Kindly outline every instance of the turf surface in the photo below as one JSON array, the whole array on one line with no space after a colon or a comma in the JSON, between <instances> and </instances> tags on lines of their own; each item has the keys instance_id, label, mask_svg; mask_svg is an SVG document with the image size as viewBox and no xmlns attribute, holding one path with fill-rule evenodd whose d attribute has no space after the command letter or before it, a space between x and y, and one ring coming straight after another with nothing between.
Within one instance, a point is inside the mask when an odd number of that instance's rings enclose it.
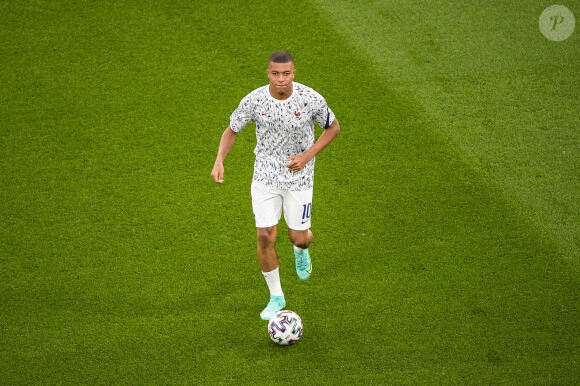
<instances>
[{"instance_id":1,"label":"turf surface","mask_svg":"<svg viewBox=\"0 0 580 386\"><path fill-rule=\"evenodd\" d=\"M431 0L421 7L404 2L301 1L286 7L271 1L241 6L234 0L200 5L167 1L151 2L30 1L0 3L0 280L0 382L7 384L56 383L372 383L577 383L579 379L579 206L578 31L564 42L548 42L538 30L538 16L548 4L521 1L459 6L451 2ZM209 177L220 135L232 110L246 93L266 82L265 69L268 55L279 48L293 52L298 68L296 80L321 91L341 122L341 135L317 157L312 246L314 273L306 283L295 278L290 244L283 229L279 233L282 281L288 308L300 313L306 327L303 339L294 347L279 348L268 339L265 322L257 317L269 296L255 257L255 233L249 194L255 138L250 124L238 138L225 164L227 181L219 187Z\"/></svg>"}]
</instances>

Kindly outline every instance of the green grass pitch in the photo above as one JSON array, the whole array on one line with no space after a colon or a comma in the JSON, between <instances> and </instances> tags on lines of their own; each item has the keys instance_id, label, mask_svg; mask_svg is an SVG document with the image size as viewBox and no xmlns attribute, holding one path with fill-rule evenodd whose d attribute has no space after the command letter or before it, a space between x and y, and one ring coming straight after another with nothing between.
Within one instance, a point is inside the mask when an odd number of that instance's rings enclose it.
<instances>
[{"instance_id":1,"label":"green grass pitch","mask_svg":"<svg viewBox=\"0 0 580 386\"><path fill-rule=\"evenodd\" d=\"M105 1L0 1L0 384L202 384L207 383L396 384L578 384L580 371L580 199L580 35L578 29L566 41L552 42L539 33L538 18L549 3L533 0L459 3L447 0L411 1L313 0L284 3L267 0L251 2ZM258 315L269 297L255 254L256 245L249 190L255 140L252 123L241 133L225 164L225 184L217 185L209 178L219 140L232 111L246 93L266 83L267 56L279 49L290 50L297 62L297 80L323 93L341 123L342 133L317 158L313 214L313 277L302 283L295 275L290 242L282 226L277 240L287 307L301 315L306 330L299 344L285 348L272 344ZM578 3L565 4L580 19Z\"/></svg>"}]
</instances>

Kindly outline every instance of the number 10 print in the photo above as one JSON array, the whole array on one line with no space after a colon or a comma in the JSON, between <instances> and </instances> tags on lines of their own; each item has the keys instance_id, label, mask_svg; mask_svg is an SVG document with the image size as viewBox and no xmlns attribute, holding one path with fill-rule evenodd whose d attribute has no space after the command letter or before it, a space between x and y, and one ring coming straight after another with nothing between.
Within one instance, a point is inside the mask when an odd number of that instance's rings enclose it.
<instances>
[{"instance_id":1,"label":"number 10 print","mask_svg":"<svg viewBox=\"0 0 580 386\"><path fill-rule=\"evenodd\" d=\"M310 220L311 212L311 203L303 205L303 213L302 218L303 222L308 220L309 218Z\"/></svg>"}]
</instances>

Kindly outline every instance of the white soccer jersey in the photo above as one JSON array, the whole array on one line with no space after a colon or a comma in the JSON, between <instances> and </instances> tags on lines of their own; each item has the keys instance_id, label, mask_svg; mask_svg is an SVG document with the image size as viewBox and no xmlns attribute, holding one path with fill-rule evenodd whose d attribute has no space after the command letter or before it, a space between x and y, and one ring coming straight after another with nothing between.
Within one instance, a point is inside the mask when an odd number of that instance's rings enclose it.
<instances>
[{"instance_id":1,"label":"white soccer jersey","mask_svg":"<svg viewBox=\"0 0 580 386\"><path fill-rule=\"evenodd\" d=\"M232 114L230 118L230 128L238 134L251 120L256 123L257 144L254 152L256 156L254 167L253 181L261 183L271 187L286 190L305 190L313 187L314 169L315 159L311 160L303 169L296 173L285 167L285 159L291 156L302 154L315 144L314 120L325 130L331 125L335 118L334 113L329 108L324 98L317 92L311 88L293 81L293 94L285 100L278 100L271 96L268 85L256 89L243 98L238 107Z\"/></svg>"}]
</instances>

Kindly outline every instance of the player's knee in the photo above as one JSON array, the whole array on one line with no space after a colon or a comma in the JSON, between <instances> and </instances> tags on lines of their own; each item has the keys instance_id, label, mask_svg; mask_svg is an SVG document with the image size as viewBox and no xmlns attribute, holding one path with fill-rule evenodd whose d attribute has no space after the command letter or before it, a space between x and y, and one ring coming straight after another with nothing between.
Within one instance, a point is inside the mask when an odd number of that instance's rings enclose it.
<instances>
[{"instance_id":1,"label":"player's knee","mask_svg":"<svg viewBox=\"0 0 580 386\"><path fill-rule=\"evenodd\" d=\"M312 241L313 235L311 231L310 230L302 231L298 231L290 230L289 232L289 236L292 243L296 246L304 249L308 248L310 244Z\"/></svg>"},{"instance_id":2,"label":"player's knee","mask_svg":"<svg viewBox=\"0 0 580 386\"><path fill-rule=\"evenodd\" d=\"M276 229L274 228L259 228L257 233L258 245L262 248L270 248L274 247L276 239Z\"/></svg>"}]
</instances>

